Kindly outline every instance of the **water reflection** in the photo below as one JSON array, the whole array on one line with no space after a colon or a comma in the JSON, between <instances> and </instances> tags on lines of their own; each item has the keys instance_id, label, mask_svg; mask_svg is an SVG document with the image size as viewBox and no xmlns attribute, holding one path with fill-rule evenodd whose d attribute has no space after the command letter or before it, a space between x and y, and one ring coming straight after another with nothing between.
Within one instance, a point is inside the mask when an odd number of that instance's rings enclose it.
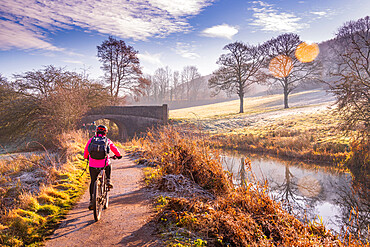
<instances>
[{"instance_id":1,"label":"water reflection","mask_svg":"<svg viewBox=\"0 0 370 247\"><path fill-rule=\"evenodd\" d=\"M343 226L342 232L346 230L355 236L358 236L362 239L367 239L368 243L370 240L370 202L369 193L370 189L368 185L368 181L363 181L365 182L353 180L351 184L339 184L337 183L331 184L336 188L337 192L337 196L334 201L341 206L340 210L341 214L337 215L336 220L337 224L339 224Z\"/></svg>"},{"instance_id":2,"label":"water reflection","mask_svg":"<svg viewBox=\"0 0 370 247\"><path fill-rule=\"evenodd\" d=\"M353 186L352 177L350 173L339 172L333 169L325 168L319 168L313 165L308 165L301 162L293 161L284 161L270 157L247 154L242 155L237 154L223 156L224 168L233 174L234 183L239 186L245 185L248 182L253 182L253 176L260 183L267 182L269 187L271 196L277 201L281 202L284 208L295 215L302 220L320 220L319 215L327 227L339 233L343 233L347 230L365 239L369 238L368 226L370 219L370 208L368 194L368 188L363 186ZM250 157L251 163L250 168L248 160L246 157ZM358 212L355 217L354 212Z\"/></svg>"}]
</instances>

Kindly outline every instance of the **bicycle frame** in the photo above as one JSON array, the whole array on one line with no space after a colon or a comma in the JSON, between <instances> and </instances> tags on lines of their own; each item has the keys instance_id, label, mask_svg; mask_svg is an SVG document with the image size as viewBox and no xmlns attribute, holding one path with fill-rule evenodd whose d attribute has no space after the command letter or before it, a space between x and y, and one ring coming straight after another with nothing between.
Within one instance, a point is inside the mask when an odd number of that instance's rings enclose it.
<instances>
[{"instance_id":1,"label":"bicycle frame","mask_svg":"<svg viewBox=\"0 0 370 247\"><path fill-rule=\"evenodd\" d=\"M105 165L100 171L94 184L93 201L93 207L94 217L95 221L98 221L101 217L102 210L108 208L108 203L109 199L108 194L109 189L107 185L107 180L106 176L105 169L107 165L105 163Z\"/></svg>"}]
</instances>

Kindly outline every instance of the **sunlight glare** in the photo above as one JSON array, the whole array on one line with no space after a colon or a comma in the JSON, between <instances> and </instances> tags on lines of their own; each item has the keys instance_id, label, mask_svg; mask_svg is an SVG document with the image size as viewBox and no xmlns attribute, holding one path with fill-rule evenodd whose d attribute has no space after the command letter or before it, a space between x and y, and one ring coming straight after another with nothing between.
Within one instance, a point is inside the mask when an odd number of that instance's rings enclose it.
<instances>
[{"instance_id":1,"label":"sunlight glare","mask_svg":"<svg viewBox=\"0 0 370 247\"><path fill-rule=\"evenodd\" d=\"M304 63L312 62L318 55L319 53L319 48L317 44L315 43L309 44L305 42L302 42L297 48L295 52L295 55L298 60Z\"/></svg>"},{"instance_id":2,"label":"sunlight glare","mask_svg":"<svg viewBox=\"0 0 370 247\"><path fill-rule=\"evenodd\" d=\"M281 78L287 77L291 71L293 67L292 59L287 56L283 55L278 55L271 60L269 64L269 69L272 74L276 77Z\"/></svg>"},{"instance_id":3,"label":"sunlight glare","mask_svg":"<svg viewBox=\"0 0 370 247\"><path fill-rule=\"evenodd\" d=\"M309 197L315 197L319 195L322 189L320 182L318 180L311 176L306 176L298 180L298 188L299 190L304 196Z\"/></svg>"}]
</instances>

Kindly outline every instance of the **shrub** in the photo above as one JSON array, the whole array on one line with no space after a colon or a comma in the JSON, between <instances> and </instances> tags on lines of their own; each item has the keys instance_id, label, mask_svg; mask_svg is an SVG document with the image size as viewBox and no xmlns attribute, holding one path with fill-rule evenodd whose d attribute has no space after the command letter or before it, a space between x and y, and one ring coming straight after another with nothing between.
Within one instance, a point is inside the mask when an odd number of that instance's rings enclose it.
<instances>
[{"instance_id":1,"label":"shrub","mask_svg":"<svg viewBox=\"0 0 370 247\"><path fill-rule=\"evenodd\" d=\"M179 196L170 198L161 196L157 199L159 212L155 220L164 237L168 240L169 246L201 246L206 243L210 246L364 246L361 241L349 235L342 241L335 235L331 233L321 224L305 224L282 209L281 205L269 197L267 187L259 184L253 180L247 181L243 187L234 188L231 178L223 171L217 151L211 150L205 137L185 134L173 127L168 126L156 131L151 131L147 137L138 141L141 145L141 154L150 161L154 161L163 172L163 175L177 174L185 176L215 195L215 197L198 197L199 194L188 197ZM162 181L159 179L152 179L153 184Z\"/></svg>"},{"instance_id":2,"label":"shrub","mask_svg":"<svg viewBox=\"0 0 370 247\"><path fill-rule=\"evenodd\" d=\"M145 147L145 157L150 160L153 160L160 164L163 175L168 174L181 174L198 184L205 189L210 191L215 194L223 194L229 192L231 185L227 176L222 170L222 165L213 157L216 157L216 153L208 146L203 138L195 136L187 137L179 132L174 127L168 126L161 131L157 132L149 132L147 137L141 139L141 145Z\"/></svg>"}]
</instances>

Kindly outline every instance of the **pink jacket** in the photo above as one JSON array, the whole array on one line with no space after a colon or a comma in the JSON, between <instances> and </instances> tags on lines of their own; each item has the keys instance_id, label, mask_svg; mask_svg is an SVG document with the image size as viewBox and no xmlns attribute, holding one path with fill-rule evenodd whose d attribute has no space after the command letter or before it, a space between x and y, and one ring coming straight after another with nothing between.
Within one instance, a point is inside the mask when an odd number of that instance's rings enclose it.
<instances>
[{"instance_id":1,"label":"pink jacket","mask_svg":"<svg viewBox=\"0 0 370 247\"><path fill-rule=\"evenodd\" d=\"M91 142L92 138L90 138L85 147L84 153L84 157L85 159L89 158L89 166L92 167L99 168L104 167L105 163L105 159L101 160L97 160L90 157L89 154L88 147ZM108 139L108 143L110 150L111 151L117 156L121 156L120 152L110 139ZM107 165L111 164L110 163L109 155L108 154L107 161Z\"/></svg>"}]
</instances>

